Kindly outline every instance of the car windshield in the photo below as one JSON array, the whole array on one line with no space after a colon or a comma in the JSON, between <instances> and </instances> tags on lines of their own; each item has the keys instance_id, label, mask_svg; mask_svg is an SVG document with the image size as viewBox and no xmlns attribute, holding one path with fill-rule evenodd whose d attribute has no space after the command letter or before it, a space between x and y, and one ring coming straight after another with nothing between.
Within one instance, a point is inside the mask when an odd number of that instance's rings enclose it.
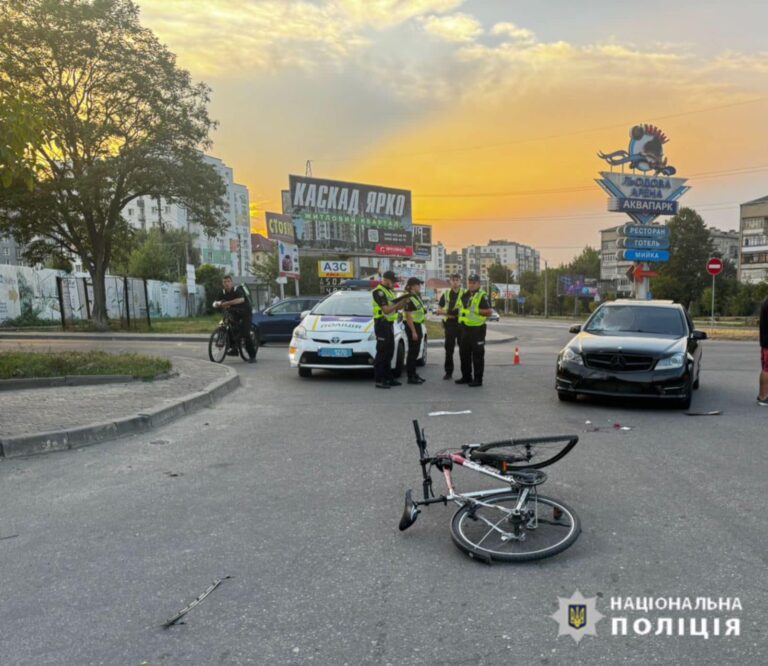
<instances>
[{"instance_id":1,"label":"car windshield","mask_svg":"<svg viewBox=\"0 0 768 666\"><path fill-rule=\"evenodd\" d=\"M633 333L643 333L679 337L684 335L683 321L678 310L674 308L669 308L646 306L622 306L614 305L603 307L596 312L585 327L586 332L598 334Z\"/></svg>"},{"instance_id":2,"label":"car windshield","mask_svg":"<svg viewBox=\"0 0 768 666\"><path fill-rule=\"evenodd\" d=\"M338 316L349 316L372 317L373 311L372 298L370 292L347 292L342 296L332 296L317 304L311 313L315 315Z\"/></svg>"}]
</instances>

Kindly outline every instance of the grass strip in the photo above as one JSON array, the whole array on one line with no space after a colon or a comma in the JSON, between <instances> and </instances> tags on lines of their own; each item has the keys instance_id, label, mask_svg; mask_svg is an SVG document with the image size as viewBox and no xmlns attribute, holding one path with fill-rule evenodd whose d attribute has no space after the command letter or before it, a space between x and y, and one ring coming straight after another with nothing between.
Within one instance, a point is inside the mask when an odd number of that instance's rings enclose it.
<instances>
[{"instance_id":1,"label":"grass strip","mask_svg":"<svg viewBox=\"0 0 768 666\"><path fill-rule=\"evenodd\" d=\"M57 352L13 352L0 352L0 379L9 379L55 377L71 375L128 375L143 379L153 379L160 374L169 372L172 366L170 360L129 353L113 354L98 351L80 352L65 351Z\"/></svg>"}]
</instances>

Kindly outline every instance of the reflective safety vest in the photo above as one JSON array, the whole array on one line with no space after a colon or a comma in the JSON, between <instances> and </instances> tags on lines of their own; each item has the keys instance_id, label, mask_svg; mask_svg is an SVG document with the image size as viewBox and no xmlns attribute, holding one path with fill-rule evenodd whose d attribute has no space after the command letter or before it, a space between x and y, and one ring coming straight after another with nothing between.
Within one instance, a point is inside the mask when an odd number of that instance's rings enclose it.
<instances>
[{"instance_id":1,"label":"reflective safety vest","mask_svg":"<svg viewBox=\"0 0 768 666\"><path fill-rule=\"evenodd\" d=\"M374 320L385 319L386 321L395 322L398 318L398 313L395 311L389 314L384 314L381 308L373 297L376 291L382 291L386 296L388 304L390 304L394 301L396 297L394 292L390 290L382 284L380 284L372 291Z\"/></svg>"},{"instance_id":2,"label":"reflective safety vest","mask_svg":"<svg viewBox=\"0 0 768 666\"><path fill-rule=\"evenodd\" d=\"M473 294L470 293L469 305L465 306L463 302L460 310L459 323L469 327L478 327L485 324L487 317L479 313L481 300L486 296L486 292L479 290Z\"/></svg>"},{"instance_id":3,"label":"reflective safety vest","mask_svg":"<svg viewBox=\"0 0 768 666\"><path fill-rule=\"evenodd\" d=\"M424 322L426 318L426 309L424 304L420 296L416 294L411 294L410 298L411 302L416 308L414 311L411 311L411 315L414 323L416 324L420 324Z\"/></svg>"},{"instance_id":4,"label":"reflective safety vest","mask_svg":"<svg viewBox=\"0 0 768 666\"><path fill-rule=\"evenodd\" d=\"M461 287L458 290L454 304L454 309L459 310L459 319L460 317L460 312L462 305L462 298L466 290ZM454 292L450 289L443 293L445 301L445 310L447 314L450 309L450 298L453 293ZM446 314L444 317L444 321L448 321L450 317Z\"/></svg>"}]
</instances>

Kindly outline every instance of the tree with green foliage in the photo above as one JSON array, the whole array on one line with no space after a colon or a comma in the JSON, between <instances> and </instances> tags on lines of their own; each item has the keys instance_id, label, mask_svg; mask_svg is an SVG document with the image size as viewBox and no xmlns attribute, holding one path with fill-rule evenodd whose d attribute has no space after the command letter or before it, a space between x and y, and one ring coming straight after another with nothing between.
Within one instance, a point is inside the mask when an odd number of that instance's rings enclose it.
<instances>
[{"instance_id":1,"label":"tree with green foliage","mask_svg":"<svg viewBox=\"0 0 768 666\"><path fill-rule=\"evenodd\" d=\"M277 284L276 280L279 275L278 256L277 249L269 254L265 254L252 262L252 272L259 284L268 285L271 289L275 290L279 289L279 285Z\"/></svg>"},{"instance_id":2,"label":"tree with green foliage","mask_svg":"<svg viewBox=\"0 0 768 666\"><path fill-rule=\"evenodd\" d=\"M698 302L711 280L705 265L714 252L713 243L703 219L694 209L682 208L668 223L670 234L670 261L659 266L659 278L653 279L651 286L654 297L674 300L687 308Z\"/></svg>"},{"instance_id":3,"label":"tree with green foliage","mask_svg":"<svg viewBox=\"0 0 768 666\"><path fill-rule=\"evenodd\" d=\"M224 270L210 264L202 264L196 270L196 284L204 286L205 292L205 313L210 314L214 312L212 303L216 296L222 289L222 282L225 274Z\"/></svg>"},{"instance_id":4,"label":"tree with green foliage","mask_svg":"<svg viewBox=\"0 0 768 666\"><path fill-rule=\"evenodd\" d=\"M22 185L29 190L33 189L37 165L35 161L35 149L40 143L42 138L43 114L27 99L14 88L2 86L0 90L0 160L0 184L4 188L10 188L13 184Z\"/></svg>"},{"instance_id":5,"label":"tree with green foliage","mask_svg":"<svg viewBox=\"0 0 768 666\"><path fill-rule=\"evenodd\" d=\"M105 275L116 248L128 241L130 227L120 211L133 199L146 195L185 205L191 218L211 235L222 231L226 218L221 214L225 185L213 167L203 161L201 150L210 145L209 133L215 124L208 116L209 89L203 84L193 85L189 73L177 67L175 57L151 32L140 25L138 7L130 0L4 0L0 5L0 96L29 100L33 108L45 109L40 141L30 146L29 161L39 166L32 191L20 183L0 190L0 231L30 245L30 254L55 246L79 255L93 278L93 318L96 328L107 331Z\"/></svg>"},{"instance_id":6,"label":"tree with green foliage","mask_svg":"<svg viewBox=\"0 0 768 666\"><path fill-rule=\"evenodd\" d=\"M496 262L488 267L487 273L489 281L493 283L505 284L512 281L514 273L504 265L498 262Z\"/></svg>"},{"instance_id":7,"label":"tree with green foliage","mask_svg":"<svg viewBox=\"0 0 768 666\"><path fill-rule=\"evenodd\" d=\"M581 253L576 257L564 268L566 272L572 275L580 275L592 279L599 279L600 275L600 251L589 246L586 246Z\"/></svg>"},{"instance_id":8,"label":"tree with green foliage","mask_svg":"<svg viewBox=\"0 0 768 666\"><path fill-rule=\"evenodd\" d=\"M137 231L133 238L133 247L112 262L110 272L114 274L167 281L180 281L185 278L187 259L194 267L200 264L200 251L193 245L195 237L183 230L154 228L147 231Z\"/></svg>"}]
</instances>

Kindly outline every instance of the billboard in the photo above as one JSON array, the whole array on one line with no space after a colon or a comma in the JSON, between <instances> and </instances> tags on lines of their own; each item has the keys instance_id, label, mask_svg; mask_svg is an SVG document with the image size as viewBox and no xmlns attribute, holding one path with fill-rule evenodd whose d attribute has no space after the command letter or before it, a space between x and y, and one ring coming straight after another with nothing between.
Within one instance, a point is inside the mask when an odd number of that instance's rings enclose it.
<instances>
[{"instance_id":1,"label":"billboard","mask_svg":"<svg viewBox=\"0 0 768 666\"><path fill-rule=\"evenodd\" d=\"M557 292L558 296L594 297L599 293L598 284L598 279L586 278L582 275L559 275L558 286Z\"/></svg>"},{"instance_id":2,"label":"billboard","mask_svg":"<svg viewBox=\"0 0 768 666\"><path fill-rule=\"evenodd\" d=\"M413 240L414 256L417 257L429 260L431 259L432 229L432 225L413 225Z\"/></svg>"},{"instance_id":3,"label":"billboard","mask_svg":"<svg viewBox=\"0 0 768 666\"><path fill-rule=\"evenodd\" d=\"M267 234L269 239L277 241L281 241L291 244L295 244L296 238L293 222L290 216L271 212L265 212Z\"/></svg>"},{"instance_id":4,"label":"billboard","mask_svg":"<svg viewBox=\"0 0 768 666\"><path fill-rule=\"evenodd\" d=\"M309 177L290 175L289 179L290 209L296 229L297 239L302 246L313 248L325 248L340 251L355 251L386 256L413 256L413 234L411 192L407 190Z\"/></svg>"},{"instance_id":5,"label":"billboard","mask_svg":"<svg viewBox=\"0 0 768 666\"><path fill-rule=\"evenodd\" d=\"M279 276L289 278L299 279L300 275L299 253L297 245L280 241L278 244L278 262Z\"/></svg>"},{"instance_id":6,"label":"billboard","mask_svg":"<svg viewBox=\"0 0 768 666\"><path fill-rule=\"evenodd\" d=\"M353 262L346 260L318 260L318 276L321 278L350 278L354 277L354 267Z\"/></svg>"}]
</instances>

